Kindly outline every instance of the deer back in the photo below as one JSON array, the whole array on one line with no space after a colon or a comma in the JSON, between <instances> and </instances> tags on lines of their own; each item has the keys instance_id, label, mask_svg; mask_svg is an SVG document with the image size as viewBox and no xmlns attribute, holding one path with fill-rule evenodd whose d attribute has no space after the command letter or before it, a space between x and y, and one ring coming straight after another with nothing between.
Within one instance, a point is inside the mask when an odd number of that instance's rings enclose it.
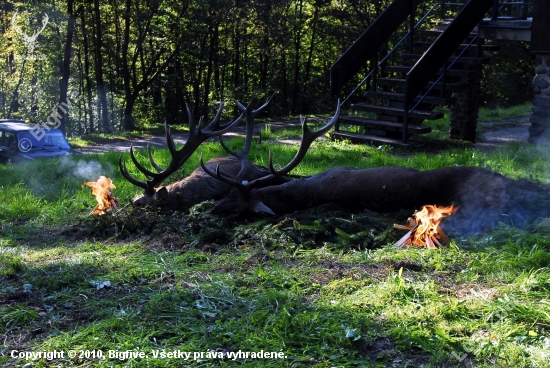
<instances>
[{"instance_id":1,"label":"deer back","mask_svg":"<svg viewBox=\"0 0 550 368\"><path fill-rule=\"evenodd\" d=\"M385 167L359 170L351 167L339 167L329 169L319 174L306 178L296 180L280 185L252 190L247 196L235 190L212 209L212 213L233 218L243 217L255 213L263 212L280 215L328 203L334 203L349 209L369 209L379 211L393 211L401 209L414 209L426 204L447 205L453 203L470 207L492 206L506 201L506 181L504 177L486 169L474 167L453 167L424 171L400 167Z\"/></svg>"}]
</instances>

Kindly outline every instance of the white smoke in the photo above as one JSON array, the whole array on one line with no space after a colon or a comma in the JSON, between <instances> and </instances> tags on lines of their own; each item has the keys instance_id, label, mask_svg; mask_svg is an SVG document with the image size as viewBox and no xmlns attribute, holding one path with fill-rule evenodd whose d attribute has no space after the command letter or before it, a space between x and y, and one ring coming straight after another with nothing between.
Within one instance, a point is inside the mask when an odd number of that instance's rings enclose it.
<instances>
[{"instance_id":1,"label":"white smoke","mask_svg":"<svg viewBox=\"0 0 550 368\"><path fill-rule=\"evenodd\" d=\"M80 161L76 164L76 168L73 170L73 174L78 177L86 179L96 178L100 176L105 174L105 171L99 162L95 161L86 162Z\"/></svg>"},{"instance_id":2,"label":"white smoke","mask_svg":"<svg viewBox=\"0 0 550 368\"><path fill-rule=\"evenodd\" d=\"M112 166L108 164L106 168L99 162L94 160L90 161L80 160L75 160L72 158L65 158L60 160L57 169L58 173L69 173L78 178L90 181L94 181L98 179L100 175L111 176L112 174Z\"/></svg>"}]
</instances>

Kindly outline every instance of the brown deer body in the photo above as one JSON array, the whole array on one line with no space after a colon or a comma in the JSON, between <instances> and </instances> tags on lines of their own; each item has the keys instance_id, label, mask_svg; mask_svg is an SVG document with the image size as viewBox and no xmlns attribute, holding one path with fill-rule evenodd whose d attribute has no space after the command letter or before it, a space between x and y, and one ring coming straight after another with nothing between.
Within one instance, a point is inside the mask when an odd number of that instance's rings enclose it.
<instances>
[{"instance_id":1,"label":"brown deer body","mask_svg":"<svg viewBox=\"0 0 550 368\"><path fill-rule=\"evenodd\" d=\"M400 167L385 167L359 170L351 167L330 168L319 174L306 178L296 180L280 185L254 189L247 193L234 189L230 195L217 203L212 210L213 214L235 218L241 218L255 213L286 214L324 204L333 203L349 209L369 209L379 211L393 211L401 209L414 209L426 204L448 205L453 203L470 208L482 208L494 206L506 202L506 178L489 170L475 167L450 167L427 171L421 171Z\"/></svg>"},{"instance_id":2,"label":"brown deer body","mask_svg":"<svg viewBox=\"0 0 550 368\"><path fill-rule=\"evenodd\" d=\"M152 194L145 193L135 197L132 201L134 205L140 207L152 205L172 210L184 211L196 204L209 200L218 200L223 198L231 191L232 187L228 184L222 182L209 175L200 167L192 172L188 177L169 185L156 188ZM240 161L234 157L227 157L213 158L205 164L208 169L215 170L218 165L223 166L225 172L229 175L237 175L241 169ZM251 166L244 174L245 179L250 180L254 180L270 173L267 169L263 169L257 166Z\"/></svg>"}]
</instances>

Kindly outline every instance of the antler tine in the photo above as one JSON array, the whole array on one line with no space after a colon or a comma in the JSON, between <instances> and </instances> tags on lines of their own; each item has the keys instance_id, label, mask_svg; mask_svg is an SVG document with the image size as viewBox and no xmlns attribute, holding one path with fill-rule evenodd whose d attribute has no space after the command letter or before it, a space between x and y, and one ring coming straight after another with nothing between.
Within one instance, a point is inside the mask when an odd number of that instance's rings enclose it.
<instances>
[{"instance_id":1,"label":"antler tine","mask_svg":"<svg viewBox=\"0 0 550 368\"><path fill-rule=\"evenodd\" d=\"M139 163L139 162L135 156L133 148L133 146L131 143L130 150L130 156L135 166L149 179L153 178L156 174L149 170Z\"/></svg>"},{"instance_id":2,"label":"antler tine","mask_svg":"<svg viewBox=\"0 0 550 368\"><path fill-rule=\"evenodd\" d=\"M208 130L214 131L217 127L218 128L222 113L223 109L223 102L224 101L220 100L220 104L217 112L213 120L212 121L206 128Z\"/></svg>"},{"instance_id":3,"label":"antler tine","mask_svg":"<svg viewBox=\"0 0 550 368\"><path fill-rule=\"evenodd\" d=\"M122 159L122 155L120 155L119 160L119 168L123 176L131 183L146 190L147 191L149 187L148 186L146 182L143 182L136 179L129 174L124 163Z\"/></svg>"},{"instance_id":4,"label":"antler tine","mask_svg":"<svg viewBox=\"0 0 550 368\"><path fill-rule=\"evenodd\" d=\"M275 96L276 92L275 92L268 98L264 104L252 112L254 115L255 118L264 108L268 106L274 96Z\"/></svg>"},{"instance_id":5,"label":"antler tine","mask_svg":"<svg viewBox=\"0 0 550 368\"><path fill-rule=\"evenodd\" d=\"M239 109L242 110L244 115L246 115L246 129L245 142L242 151L238 152L229 149L221 136L219 137L222 147L229 153L240 160L241 166L239 173L235 177L235 179L230 178L229 176L220 174L219 167L215 173L214 173L201 163L201 166L205 172L221 181L238 188L242 191L246 191L248 186L242 182L244 176L248 170L250 162L248 157L252 141L254 125L254 119L270 102L274 95L271 95L262 106L255 110L251 110L251 102L246 106L245 106L237 100L236 103Z\"/></svg>"},{"instance_id":6,"label":"antler tine","mask_svg":"<svg viewBox=\"0 0 550 368\"><path fill-rule=\"evenodd\" d=\"M148 156L150 163L157 171L159 173L163 172L164 170L155 163L153 158L152 156L151 147L148 143L147 146L147 150Z\"/></svg>"},{"instance_id":7,"label":"antler tine","mask_svg":"<svg viewBox=\"0 0 550 368\"><path fill-rule=\"evenodd\" d=\"M235 185L232 183L238 183L240 179L241 181L250 164L249 163L248 156L252 140L254 122L254 118L250 109L251 101L246 107L238 101L236 101L237 107L243 111L241 116L246 115L246 125L245 142L242 151L238 152L231 149L227 146L223 140L223 136L219 136L220 143L225 150L230 154L240 160L241 164L241 168L239 172L236 176L235 181L228 184ZM211 174L213 173L207 171L211 176L218 177Z\"/></svg>"},{"instance_id":8,"label":"antler tine","mask_svg":"<svg viewBox=\"0 0 550 368\"><path fill-rule=\"evenodd\" d=\"M44 16L42 22L43 24L41 30L34 33L33 36L31 36L32 39L36 39L40 33L44 30L48 23L49 18L47 14L48 13L44 13L45 17Z\"/></svg>"},{"instance_id":9,"label":"antler tine","mask_svg":"<svg viewBox=\"0 0 550 368\"><path fill-rule=\"evenodd\" d=\"M337 109L335 114L331 120L323 127L316 131L311 131L307 125L305 116L300 116L300 120L302 125L302 136L300 146L298 151L292 161L280 170L275 172L275 175L279 176L279 177L287 174L299 164L306 154L310 146L314 140L328 132L339 118L340 110L340 104L338 99ZM274 171L270 163L270 170Z\"/></svg>"},{"instance_id":10,"label":"antler tine","mask_svg":"<svg viewBox=\"0 0 550 368\"><path fill-rule=\"evenodd\" d=\"M189 128L190 135L193 135L195 132L195 125L193 113L188 104L187 102L186 105L186 109L188 114ZM166 123L165 121L165 125L166 127Z\"/></svg>"},{"instance_id":11,"label":"antler tine","mask_svg":"<svg viewBox=\"0 0 550 368\"><path fill-rule=\"evenodd\" d=\"M202 154L201 153L200 159L200 163L201 167L206 173L215 178L225 183L238 188L240 191L245 190L246 185L239 181L232 179L227 175L222 173L218 164L216 167L216 171L215 173L208 169L204 163L203 160Z\"/></svg>"},{"instance_id":12,"label":"antler tine","mask_svg":"<svg viewBox=\"0 0 550 368\"><path fill-rule=\"evenodd\" d=\"M122 173L125 178L133 184L142 188L151 193L159 185L170 175L179 169L185 162L195 151L202 142L211 137L220 136L234 127L242 118L245 114L242 114L236 119L220 128L219 123L222 114L223 104L220 100L220 107L213 121L207 127L203 129L203 119L202 117L197 129L189 105L187 108L190 124L190 129L189 138L182 148L178 150L170 131L170 129L165 121L165 128L167 145L172 158L168 166L164 170L154 162L149 146L148 149L148 155L150 163L159 173L155 173L149 170L139 163L133 151L133 145L130 149L130 155L134 164L147 178L146 182L139 181L129 175L124 165L119 165Z\"/></svg>"},{"instance_id":13,"label":"antler tine","mask_svg":"<svg viewBox=\"0 0 550 368\"><path fill-rule=\"evenodd\" d=\"M17 16L18 12L17 10L12 17L12 23L11 21L12 27L15 31L16 30L17 33L22 34L24 34L23 33L20 27L16 25L15 20Z\"/></svg>"},{"instance_id":14,"label":"antler tine","mask_svg":"<svg viewBox=\"0 0 550 368\"><path fill-rule=\"evenodd\" d=\"M246 116L246 129L245 142L242 151L239 153L230 150L229 152L240 160L241 164L241 168L238 174L236 175L235 180L239 182L243 179L245 174L248 170L250 165L249 157L249 153L252 141L254 126L254 118L268 105L272 98L269 98L261 107L255 110L251 110L251 102L244 108L244 112ZM237 101L238 107L242 110L244 106L239 102Z\"/></svg>"},{"instance_id":15,"label":"antler tine","mask_svg":"<svg viewBox=\"0 0 550 368\"><path fill-rule=\"evenodd\" d=\"M238 158L239 153L231 149L227 146L223 140L223 136L219 136L219 139L220 143L224 149L225 150L230 154L235 157Z\"/></svg>"},{"instance_id":16,"label":"antler tine","mask_svg":"<svg viewBox=\"0 0 550 368\"><path fill-rule=\"evenodd\" d=\"M269 151L269 167L272 174L253 180L246 185L245 193L259 186L264 186L277 179L287 174L297 166L305 156L310 146L315 139L329 131L339 118L340 112L340 101L338 100L336 112L335 114L328 123L317 131L311 131L307 125L306 120L302 115L300 118L302 126L302 137L299 149L294 158L284 167L278 171L274 169L272 161L272 153Z\"/></svg>"}]
</instances>

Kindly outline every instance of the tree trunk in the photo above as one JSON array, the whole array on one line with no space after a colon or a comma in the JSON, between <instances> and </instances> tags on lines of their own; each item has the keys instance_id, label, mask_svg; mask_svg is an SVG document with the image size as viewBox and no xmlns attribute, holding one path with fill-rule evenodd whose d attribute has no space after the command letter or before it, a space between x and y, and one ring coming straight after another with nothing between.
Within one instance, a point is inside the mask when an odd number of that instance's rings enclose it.
<instances>
[{"instance_id":1,"label":"tree trunk","mask_svg":"<svg viewBox=\"0 0 550 368\"><path fill-rule=\"evenodd\" d=\"M26 53L22 64L20 75L18 82L15 88L12 96L12 100L10 104L7 116L9 118L13 118L12 114L18 112L19 108L19 89L21 86L23 82L25 69L28 53Z\"/></svg>"},{"instance_id":2,"label":"tree trunk","mask_svg":"<svg viewBox=\"0 0 550 368\"><path fill-rule=\"evenodd\" d=\"M135 101L132 101L131 84L131 74L128 64L128 51L130 39L130 14L131 0L126 0L125 24L124 31L122 51L122 75L124 82L124 87L126 99L123 115L123 129L126 131L134 131L136 128L132 114Z\"/></svg>"},{"instance_id":3,"label":"tree trunk","mask_svg":"<svg viewBox=\"0 0 550 368\"><path fill-rule=\"evenodd\" d=\"M240 30L240 17L237 17L235 23L234 46L234 61L233 84L234 82L233 89L235 92L235 97L238 101L242 97L239 92L240 82L240 57L241 59L240 50L241 35ZM234 108L234 114L236 115L240 112L236 105ZM238 6L236 3L236 7Z\"/></svg>"},{"instance_id":4,"label":"tree trunk","mask_svg":"<svg viewBox=\"0 0 550 368\"><path fill-rule=\"evenodd\" d=\"M86 133L93 134L95 129L94 128L94 116L92 104L92 84L90 76L89 42L88 36L88 32L86 28L86 10L81 11L81 25L83 38L84 58L84 74L87 103L86 104L86 116L88 120L87 129L85 124Z\"/></svg>"},{"instance_id":5,"label":"tree trunk","mask_svg":"<svg viewBox=\"0 0 550 368\"><path fill-rule=\"evenodd\" d=\"M135 122L133 116L133 111L135 103L137 99L137 94L129 94L131 95L127 95L126 103L124 108L123 117L123 127L133 127L132 131L133 130L135 130Z\"/></svg>"},{"instance_id":6,"label":"tree trunk","mask_svg":"<svg viewBox=\"0 0 550 368\"><path fill-rule=\"evenodd\" d=\"M301 34L300 30L302 17L303 8L303 4L301 0L296 3L297 20L295 20L294 35L294 49L295 53L294 58L294 75L293 88L292 103L291 108L292 114L296 114L297 108L297 104L298 96L300 92L299 83L300 66L299 63L300 59L301 43Z\"/></svg>"},{"instance_id":7,"label":"tree trunk","mask_svg":"<svg viewBox=\"0 0 550 368\"><path fill-rule=\"evenodd\" d=\"M269 38L267 34L263 38L263 42L262 51L260 55L260 89L264 91L267 87L267 81L269 66L270 59L269 50Z\"/></svg>"},{"instance_id":8,"label":"tree trunk","mask_svg":"<svg viewBox=\"0 0 550 368\"><path fill-rule=\"evenodd\" d=\"M106 91L103 76L102 42L102 38L101 19L99 5L99 0L94 0L94 10L95 16L96 36L95 48L96 70L96 79L99 103L101 107L100 118L101 116L101 123L104 133L111 133L111 130L108 117L108 109Z\"/></svg>"},{"instance_id":9,"label":"tree trunk","mask_svg":"<svg viewBox=\"0 0 550 368\"><path fill-rule=\"evenodd\" d=\"M76 22L76 16L73 10L74 0L67 0L67 6L69 15L67 29L67 34L64 52L64 56L60 84L60 94L59 103L70 105L67 92L70 74L70 64L72 43ZM69 111L65 112L61 112L59 129L65 133L67 129Z\"/></svg>"},{"instance_id":10,"label":"tree trunk","mask_svg":"<svg viewBox=\"0 0 550 368\"><path fill-rule=\"evenodd\" d=\"M208 109L210 93L210 86L212 78L213 69L213 65L215 54L217 50L218 34L218 25L216 22L211 29L210 45L208 62L207 67L205 78L204 86L203 111L203 116L208 116Z\"/></svg>"},{"instance_id":11,"label":"tree trunk","mask_svg":"<svg viewBox=\"0 0 550 368\"><path fill-rule=\"evenodd\" d=\"M320 1L316 1L314 13L311 25L312 31L310 44L309 49L308 58L306 64L303 93L302 106L303 112L300 112L305 114L309 113L310 101L308 94L308 85L310 76L313 54L314 49L315 45L315 41L317 26L317 22L319 11L320 5Z\"/></svg>"}]
</instances>

